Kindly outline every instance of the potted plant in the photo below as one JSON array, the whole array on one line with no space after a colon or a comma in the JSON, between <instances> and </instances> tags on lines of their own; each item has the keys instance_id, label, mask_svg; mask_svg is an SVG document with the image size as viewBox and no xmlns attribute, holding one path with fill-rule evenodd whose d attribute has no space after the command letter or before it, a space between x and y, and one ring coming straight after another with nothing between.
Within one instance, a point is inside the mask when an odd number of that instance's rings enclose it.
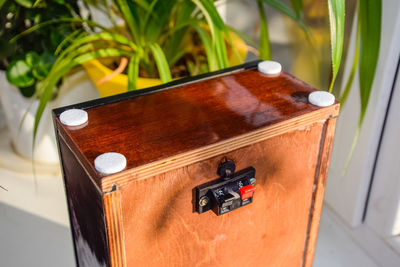
<instances>
[{"instance_id":1,"label":"potted plant","mask_svg":"<svg viewBox=\"0 0 400 267\"><path fill-rule=\"evenodd\" d=\"M94 59L84 63L83 66L102 97L105 97L121 93L127 92L128 88L128 75L124 71L127 66L127 59L123 58L118 66L113 69L109 66L114 62L112 61L103 60ZM228 44L228 62L229 66L239 65L243 63L247 53L247 45L239 36L231 32L230 35L234 44L237 49L237 53L232 51L232 50ZM177 73L171 77L178 78L190 75L196 75L208 71L205 65L198 67L189 63L190 68L185 71L185 67L181 66L181 68L177 67L176 68ZM136 90L161 84L163 82L158 78L146 78L145 73L142 78L140 75L137 80ZM191 44L192 51L197 51ZM178 72L180 68L183 72Z\"/></svg>"},{"instance_id":2,"label":"potted plant","mask_svg":"<svg viewBox=\"0 0 400 267\"><path fill-rule=\"evenodd\" d=\"M173 79L187 76L191 76L229 66L237 65L243 63L247 53L246 43L238 36L235 30L226 26L220 17L212 1L181 1L166 4L165 1L114 1L106 3L95 1L91 1L99 10L103 10L105 17L112 18L118 17L123 21L123 25L116 24L115 19L110 21L113 26L109 31L116 34L121 34L134 42L143 55L137 53L139 70L137 76L135 75L136 84L134 89L140 89L156 85L162 83L160 73L151 43L161 48L161 55L165 58L170 70L170 75ZM85 62L83 65L102 96L107 96L124 92L134 88L128 86L128 57L117 58L118 65L115 60L95 59ZM220 37L215 37L210 27L216 27L214 23L219 23L219 28L212 30ZM222 52L215 51L217 45Z\"/></svg>"},{"instance_id":3,"label":"potted plant","mask_svg":"<svg viewBox=\"0 0 400 267\"><path fill-rule=\"evenodd\" d=\"M40 101L35 117L33 136L36 137L38 133L38 126L47 104L57 93L57 85L62 77L78 66L86 64L88 69L94 60L104 59L112 61L104 61L100 63L112 66L115 61L121 62L111 76L119 74L125 69L128 76L126 90L134 90L138 89L139 78L155 78L164 83L180 77L225 68L232 62L238 63L244 60L244 55L238 51L238 46L233 43L238 40L233 31L222 20L212 0L148 1L135 1L117 0L108 2L96 1L90 2L102 3L105 10L111 10L110 18L114 18L116 14L126 22L121 26L114 22L114 27L106 28L90 20L81 20L81 25L88 25L93 28L85 27L85 31L78 29L69 34L59 47L59 53L47 76L39 85ZM45 28L50 24L54 25L61 24L67 20L55 20L35 25L15 38L13 40L20 40L30 33ZM228 58L228 54L234 55Z\"/></svg>"},{"instance_id":4,"label":"potted plant","mask_svg":"<svg viewBox=\"0 0 400 267\"><path fill-rule=\"evenodd\" d=\"M113 26L107 29L98 25L101 31L89 32L78 36L72 35L69 47L77 48L79 51L67 48L62 56L66 58L75 58L86 53L88 58L80 59L91 77L98 87L102 96L106 96L123 92L129 90L134 90L168 81L172 79L207 72L242 63L247 55L246 44L230 29L226 26L220 17L212 1L113 1L109 2L91 1L97 4L98 10L106 10L109 18L118 17L124 21L123 25L118 24L112 19ZM128 83L128 77L121 72L132 74L134 78Z\"/></svg>"},{"instance_id":5,"label":"potted plant","mask_svg":"<svg viewBox=\"0 0 400 267\"><path fill-rule=\"evenodd\" d=\"M44 1L23 1L2 1L0 8L0 19L1 23L0 34L0 96L10 133L13 146L17 153L27 158L32 158L32 152L33 140L32 135L35 115L41 93L38 89L40 84L47 76L57 57L55 53L58 46L71 32L82 29L82 25L74 23L65 23L41 29L16 42L9 42L14 36L36 24L49 20L79 17L79 8L75 1L48 0ZM50 98L52 107L69 104L97 96L91 87L90 83L85 82L82 72L74 74L73 78L68 77L58 82L55 86L57 93ZM53 136L53 128L49 112L41 126L35 142L36 147L34 156L37 161L48 163L58 163L57 151ZM83 87L87 90L79 90L79 87Z\"/></svg>"}]
</instances>

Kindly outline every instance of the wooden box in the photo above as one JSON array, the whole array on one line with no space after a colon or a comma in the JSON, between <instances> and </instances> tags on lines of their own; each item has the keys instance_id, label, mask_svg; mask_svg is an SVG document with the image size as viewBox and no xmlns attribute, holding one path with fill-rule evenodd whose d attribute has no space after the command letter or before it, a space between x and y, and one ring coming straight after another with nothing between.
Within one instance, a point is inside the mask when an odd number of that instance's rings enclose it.
<instances>
[{"instance_id":1,"label":"wooden box","mask_svg":"<svg viewBox=\"0 0 400 267\"><path fill-rule=\"evenodd\" d=\"M336 119L339 109L338 102L324 108L308 103L308 96L313 88L285 72L276 77L267 76L257 70L257 61L240 66L192 78L179 80L165 85L106 98L54 110L54 117L69 209L77 266L291 266L311 266L313 258ZM205 204L216 206L214 198L199 205L198 186L222 180L217 171L221 163L230 159L237 166L233 174L250 167L254 168L256 181L252 202L219 216L211 210L200 214L197 209ZM123 171L113 174L105 175L97 171L94 164L95 157L107 152L118 152L125 156L127 165ZM60 113L71 108L86 110L89 120L81 126L66 126L60 122Z\"/></svg>"}]
</instances>

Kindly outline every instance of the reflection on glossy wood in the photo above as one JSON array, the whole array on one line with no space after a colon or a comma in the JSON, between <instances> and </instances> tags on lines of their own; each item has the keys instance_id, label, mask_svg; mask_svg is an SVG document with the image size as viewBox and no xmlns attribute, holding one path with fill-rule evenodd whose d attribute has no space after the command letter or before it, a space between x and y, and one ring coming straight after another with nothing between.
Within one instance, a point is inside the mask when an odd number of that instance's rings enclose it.
<instances>
[{"instance_id":1,"label":"reflection on glossy wood","mask_svg":"<svg viewBox=\"0 0 400 267\"><path fill-rule=\"evenodd\" d=\"M336 116L338 111L338 105L325 108L320 108L307 103L307 95L314 89L286 73L274 78L269 78L255 70L247 70L211 79L161 92L87 110L89 117L88 125L80 130L76 130L62 125L66 133L77 146L79 151L93 168L93 161L99 155L105 152L113 151L124 154L127 159L127 169L138 167L146 164L213 144L281 122L304 115L324 111L330 115ZM95 179L100 187L102 177L99 173Z\"/></svg>"}]
</instances>

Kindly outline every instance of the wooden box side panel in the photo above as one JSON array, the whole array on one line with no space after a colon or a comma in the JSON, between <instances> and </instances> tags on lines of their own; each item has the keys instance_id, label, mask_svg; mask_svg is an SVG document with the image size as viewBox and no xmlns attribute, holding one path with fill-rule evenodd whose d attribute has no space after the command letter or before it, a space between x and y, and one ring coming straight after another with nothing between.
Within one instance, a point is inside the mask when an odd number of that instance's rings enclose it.
<instances>
[{"instance_id":1,"label":"wooden box side panel","mask_svg":"<svg viewBox=\"0 0 400 267\"><path fill-rule=\"evenodd\" d=\"M292 131L234 151L149 178L135 181L128 185L120 188L122 224L126 257L126 266L272 266L299 266L303 265L309 228L310 210L312 206L313 194L323 126L324 122L317 122L301 130ZM219 161L225 156L234 160L238 171L252 165L256 170L257 185L253 203L218 217L211 211L201 214L194 211L194 187L217 178L216 171Z\"/></svg>"},{"instance_id":2,"label":"wooden box side panel","mask_svg":"<svg viewBox=\"0 0 400 267\"><path fill-rule=\"evenodd\" d=\"M90 179L82 166L66 144L62 137L59 137L59 146L63 172L64 180L67 196L70 220L74 244L76 260L79 267L98 267L109 266L109 259L103 203L102 195L99 190Z\"/></svg>"},{"instance_id":3,"label":"wooden box side panel","mask_svg":"<svg viewBox=\"0 0 400 267\"><path fill-rule=\"evenodd\" d=\"M312 209L310 214L311 218L309 224L310 225L307 240L307 245L305 253L305 267L311 267L313 263L314 254L316 245L319 226L320 219L323 203L326 181L332 149L337 118L333 118L326 121L323 130L323 138L321 142L319 164L317 169L315 189L313 199L312 205Z\"/></svg>"}]
</instances>

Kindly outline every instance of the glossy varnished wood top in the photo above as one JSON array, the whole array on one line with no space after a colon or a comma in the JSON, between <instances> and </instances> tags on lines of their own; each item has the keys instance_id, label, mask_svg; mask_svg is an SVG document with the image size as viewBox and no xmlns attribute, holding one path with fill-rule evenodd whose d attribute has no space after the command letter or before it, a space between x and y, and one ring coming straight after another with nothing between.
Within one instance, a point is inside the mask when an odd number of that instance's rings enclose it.
<instances>
[{"instance_id":1,"label":"glossy varnished wood top","mask_svg":"<svg viewBox=\"0 0 400 267\"><path fill-rule=\"evenodd\" d=\"M56 118L57 128L78 156L90 167L96 183L100 185L103 177L93 169L94 159L99 155L106 152L118 152L124 154L127 159L127 169L134 168L216 143L269 126L324 109L328 110L324 116L337 116L339 104L324 108L320 108L308 103L307 98L309 93L315 89L284 72L278 77L268 77L254 69L250 69L228 74L175 88L119 102L87 109L89 120L87 124L82 127L70 127L62 125Z\"/></svg>"}]
</instances>

